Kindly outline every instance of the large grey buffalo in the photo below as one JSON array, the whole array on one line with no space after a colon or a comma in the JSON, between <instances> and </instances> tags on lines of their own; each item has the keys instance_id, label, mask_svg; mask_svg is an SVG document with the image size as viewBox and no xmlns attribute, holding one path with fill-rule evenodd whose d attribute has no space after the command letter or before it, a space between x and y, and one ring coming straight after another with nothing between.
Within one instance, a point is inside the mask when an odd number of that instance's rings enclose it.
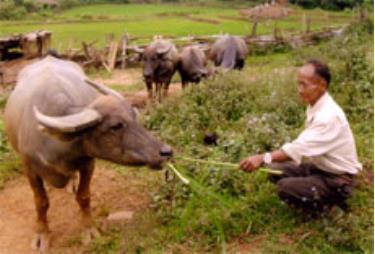
<instances>
[{"instance_id":1,"label":"large grey buffalo","mask_svg":"<svg viewBox=\"0 0 375 254\"><path fill-rule=\"evenodd\" d=\"M203 77L207 77L208 71L206 67L207 63L206 57L202 49L197 46L187 46L181 51L177 69L181 78L182 87L185 88L188 82L199 83Z\"/></svg>"},{"instance_id":2,"label":"large grey buffalo","mask_svg":"<svg viewBox=\"0 0 375 254\"><path fill-rule=\"evenodd\" d=\"M148 165L152 168L160 168L163 162L173 153L170 147L160 142L136 121L136 114L132 107L125 101L121 95L102 85L89 81L79 66L71 62L48 56L46 58L28 66L19 73L18 82L7 103L5 111L5 117L6 131L12 146L19 153L25 168L25 172L34 194L37 217L36 237L33 246L42 251L48 248L50 236L47 220L47 212L49 205L49 201L44 185L44 180L58 188L63 188L77 171L80 176L76 199L82 211L83 225L88 238L95 237L97 232L93 226L90 210L90 191L89 187L94 168L94 158L99 158L124 165Z\"/></svg>"},{"instance_id":3,"label":"large grey buffalo","mask_svg":"<svg viewBox=\"0 0 375 254\"><path fill-rule=\"evenodd\" d=\"M148 92L149 98L153 99L155 95L160 102L162 98L166 96L168 92L169 85L174 74L176 70L178 59L178 53L173 43L167 40L157 39L149 45L143 50L137 49L138 52L143 54L144 67L143 68L143 74L146 84ZM153 93L153 83L155 83L155 93Z\"/></svg>"},{"instance_id":4,"label":"large grey buffalo","mask_svg":"<svg viewBox=\"0 0 375 254\"><path fill-rule=\"evenodd\" d=\"M213 45L210 51L209 56L210 60L214 62L215 66L219 66L225 69L237 69L241 70L244 66L245 60L248 53L248 48L245 42L242 38L235 36L230 36L226 35L218 39Z\"/></svg>"}]
</instances>

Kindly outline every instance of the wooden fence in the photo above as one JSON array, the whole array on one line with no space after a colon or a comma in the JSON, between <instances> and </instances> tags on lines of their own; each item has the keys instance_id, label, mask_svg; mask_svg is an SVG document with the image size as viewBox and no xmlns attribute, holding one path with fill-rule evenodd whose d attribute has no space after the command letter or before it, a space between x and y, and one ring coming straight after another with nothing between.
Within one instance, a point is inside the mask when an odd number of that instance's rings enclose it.
<instances>
[{"instance_id":1,"label":"wooden fence","mask_svg":"<svg viewBox=\"0 0 375 254\"><path fill-rule=\"evenodd\" d=\"M103 67L110 72L117 67L123 69L129 66L137 66L140 62L140 56L137 51L146 47L148 44L139 44L138 41L146 38L133 37L126 33L117 41L113 35L109 35L107 39L107 45L103 48L95 47L96 41L88 42L82 42L82 48L70 49L63 53L61 57L78 62L84 67ZM278 47L291 48L291 49L314 44L340 35L345 31L346 26L339 27L327 27L323 29L314 31L307 31L297 34L283 34L281 30L275 28L273 35L249 36L240 36L245 40L248 45L250 50L250 54L257 52L263 52ZM198 45L207 53L214 42L224 34L217 34L219 35L199 36L175 37L170 36L162 38L172 41L178 49L192 45ZM148 41L152 41L151 37Z\"/></svg>"}]
</instances>

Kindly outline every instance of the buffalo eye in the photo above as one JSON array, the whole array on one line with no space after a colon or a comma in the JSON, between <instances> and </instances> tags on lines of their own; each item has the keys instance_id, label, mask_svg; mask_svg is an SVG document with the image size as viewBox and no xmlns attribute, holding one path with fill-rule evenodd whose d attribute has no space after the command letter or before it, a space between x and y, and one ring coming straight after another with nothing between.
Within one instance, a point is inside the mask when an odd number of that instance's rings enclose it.
<instances>
[{"instance_id":1,"label":"buffalo eye","mask_svg":"<svg viewBox=\"0 0 375 254\"><path fill-rule=\"evenodd\" d=\"M167 60L166 56L164 55L166 54L160 54L159 56L158 54L158 59L161 60Z\"/></svg>"},{"instance_id":2,"label":"buffalo eye","mask_svg":"<svg viewBox=\"0 0 375 254\"><path fill-rule=\"evenodd\" d=\"M124 124L120 122L120 123L115 124L111 126L110 127L110 131L115 132L116 132L124 128L125 126Z\"/></svg>"}]
</instances>

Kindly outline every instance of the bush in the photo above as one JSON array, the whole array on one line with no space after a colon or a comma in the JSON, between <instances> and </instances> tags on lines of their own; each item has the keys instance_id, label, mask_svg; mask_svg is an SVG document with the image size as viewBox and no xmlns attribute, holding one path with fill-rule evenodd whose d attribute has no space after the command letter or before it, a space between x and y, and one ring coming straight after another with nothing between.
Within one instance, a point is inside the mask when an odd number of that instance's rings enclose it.
<instances>
[{"instance_id":1,"label":"bush","mask_svg":"<svg viewBox=\"0 0 375 254\"><path fill-rule=\"evenodd\" d=\"M14 1L10 0L5 0L0 2L0 19L9 19L13 18L12 13L15 7L15 5Z\"/></svg>"},{"instance_id":2,"label":"bush","mask_svg":"<svg viewBox=\"0 0 375 254\"><path fill-rule=\"evenodd\" d=\"M59 6L58 8L62 10L68 9L75 6L80 5L80 1L78 0L60 0L59 2Z\"/></svg>"},{"instance_id":3,"label":"bush","mask_svg":"<svg viewBox=\"0 0 375 254\"><path fill-rule=\"evenodd\" d=\"M0 20L3 19L7 20L14 19L23 19L29 13L36 12L40 12L41 10L41 6L33 1L34 0L23 0L19 1L15 0L5 0L0 2Z\"/></svg>"},{"instance_id":4,"label":"bush","mask_svg":"<svg viewBox=\"0 0 375 254\"><path fill-rule=\"evenodd\" d=\"M299 65L312 57L322 59L329 63L333 76L330 90L337 102L343 107L350 122L356 138L360 161L364 163L364 173L360 175L354 197L350 201L353 212L346 214L337 214L327 219L302 224L302 217L282 203L277 197L274 186L267 181L266 175L260 172L249 175L225 167L199 164L178 159L179 154L190 157L237 163L246 155L279 148L283 143L295 138L302 128L305 117L304 109L298 102L294 73L290 72L277 73L269 70L263 75L258 73L256 77L251 77L245 72L232 71L218 76L198 86L190 87L180 98L170 98L144 119L147 127L160 132L161 137L177 149L175 166L192 181L189 186L182 184L170 171L166 177L167 182L154 197L153 206L175 241L208 243L208 250L219 248L221 244L246 232L253 234L262 234L276 239L281 235L289 234L293 243L291 247L278 244L263 247L270 253L278 251L310 253L321 251L325 253L352 252L370 252L372 248L372 220L373 188L368 184L367 175L372 173L373 155L373 65L368 48L373 39L366 23L356 24L348 30L344 38L338 38L322 45L300 49L292 55L291 59L295 59L295 65ZM201 144L206 131L216 132L219 136L218 145L214 147L208 147ZM302 241L299 231L311 232L311 236Z\"/></svg>"},{"instance_id":5,"label":"bush","mask_svg":"<svg viewBox=\"0 0 375 254\"><path fill-rule=\"evenodd\" d=\"M304 115L303 108L299 105L294 82L289 81L295 78L290 75L281 76L276 85L272 75L261 76L255 80L243 73L237 72L231 72L220 75L201 86L190 88L182 98L171 99L163 105L146 120L147 126L152 129L161 131L161 136L186 156L197 158L207 158L236 163L248 154L277 148L285 142L291 140L298 128L303 123ZM176 233L178 240L198 232L204 233L193 236L199 238L205 237L205 241L216 246L218 237L223 241L246 230L247 225L252 224L252 232L262 233L275 226L269 224L276 212L281 210L285 217L290 217L293 213L287 212L286 208L278 199L274 190L274 186L267 182L264 174L260 173L254 177L244 174L237 170L231 171L224 167L200 165L178 161L177 166L184 174L193 179L192 187L186 187L176 179L163 186L155 200L156 209L162 218L172 224L179 225ZM220 138L217 147L212 148L203 146L202 141L206 130L216 132Z\"/></svg>"},{"instance_id":6,"label":"bush","mask_svg":"<svg viewBox=\"0 0 375 254\"><path fill-rule=\"evenodd\" d=\"M22 4L29 13L32 12L38 11L40 7L34 0L23 0L22 3Z\"/></svg>"},{"instance_id":7,"label":"bush","mask_svg":"<svg viewBox=\"0 0 375 254\"><path fill-rule=\"evenodd\" d=\"M347 8L352 8L356 7L360 5L365 1L361 0L290 0L291 3L299 5L303 7L304 8L313 8L320 7L324 9L337 10L343 10Z\"/></svg>"}]
</instances>

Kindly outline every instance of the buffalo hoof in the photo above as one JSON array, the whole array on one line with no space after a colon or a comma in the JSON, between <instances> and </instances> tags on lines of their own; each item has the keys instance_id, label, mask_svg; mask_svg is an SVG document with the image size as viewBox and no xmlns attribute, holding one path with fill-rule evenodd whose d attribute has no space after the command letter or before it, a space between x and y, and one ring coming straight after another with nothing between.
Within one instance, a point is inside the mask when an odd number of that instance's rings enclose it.
<instances>
[{"instance_id":1,"label":"buffalo hoof","mask_svg":"<svg viewBox=\"0 0 375 254\"><path fill-rule=\"evenodd\" d=\"M98 228L91 226L93 227L86 228L84 232L82 234L82 241L83 245L87 246L89 243L100 236L100 232L96 229Z\"/></svg>"},{"instance_id":2,"label":"buffalo hoof","mask_svg":"<svg viewBox=\"0 0 375 254\"><path fill-rule=\"evenodd\" d=\"M65 188L66 192L73 194L76 194L78 190L78 185L79 183L78 178L78 177L75 173L74 177L71 178L68 182L68 183Z\"/></svg>"},{"instance_id":3,"label":"buffalo hoof","mask_svg":"<svg viewBox=\"0 0 375 254\"><path fill-rule=\"evenodd\" d=\"M44 254L48 252L50 245L50 237L51 239L50 233L37 233L32 241L31 246L31 248Z\"/></svg>"}]
</instances>

